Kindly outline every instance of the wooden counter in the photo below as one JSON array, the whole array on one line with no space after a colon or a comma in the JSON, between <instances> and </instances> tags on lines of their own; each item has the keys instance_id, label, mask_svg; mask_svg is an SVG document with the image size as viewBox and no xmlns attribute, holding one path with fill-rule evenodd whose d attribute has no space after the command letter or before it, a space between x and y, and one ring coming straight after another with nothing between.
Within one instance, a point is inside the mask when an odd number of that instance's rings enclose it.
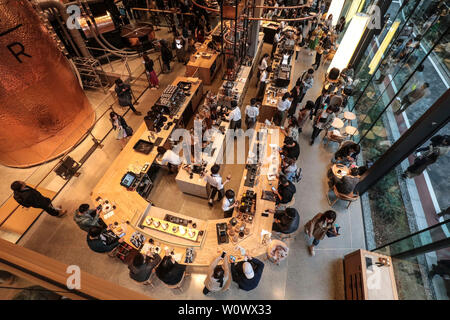
<instances>
[{"instance_id":1,"label":"wooden counter","mask_svg":"<svg viewBox=\"0 0 450 320\"><path fill-rule=\"evenodd\" d=\"M266 88L261 107L260 108L260 114L258 118L258 122L263 122L267 120L271 121L276 112L278 103L281 99L284 93L290 91L294 87L296 79L294 79L295 75L296 63L294 55L291 58L291 65L290 82L288 86L283 88L275 87L275 79L273 79L274 74L273 72L269 74L270 78L270 82L266 86ZM274 96L275 92L269 89L270 87L274 87L279 89L278 95ZM278 64L274 60L272 63L272 69L274 70Z\"/></svg>"},{"instance_id":2,"label":"wooden counter","mask_svg":"<svg viewBox=\"0 0 450 320\"><path fill-rule=\"evenodd\" d=\"M180 169L176 177L176 181L181 191L185 193L197 196L204 198L208 198L208 193L206 181L198 174L194 173L191 180L190 175L185 169ZM226 135L226 131L223 135L218 129L214 134L214 141L212 144L211 151L215 149L214 153L211 155L207 153L202 153L202 160L207 163L206 169L206 173L210 172L210 168L214 165L219 155L223 153L223 148ZM228 130L230 123L226 121L222 121L220 126Z\"/></svg>"},{"instance_id":3,"label":"wooden counter","mask_svg":"<svg viewBox=\"0 0 450 320\"><path fill-rule=\"evenodd\" d=\"M349 254L344 257L345 294L347 300L398 300L398 296L394 272L391 257L361 249ZM390 265L380 266L375 264L380 258L388 260Z\"/></svg>"},{"instance_id":4,"label":"wooden counter","mask_svg":"<svg viewBox=\"0 0 450 320\"><path fill-rule=\"evenodd\" d=\"M205 220L189 218L161 208L153 207L147 212L146 211L150 204L134 191L128 191L120 185L120 181L130 164L137 164L142 165L146 162L153 162L156 156L155 152L145 155L135 152L132 148L134 144L146 130L144 123L132 137L129 142L110 167L94 189L91 196L95 203L98 196L104 200L108 199L111 204L116 206L112 215L108 214L106 219L102 213L102 217L107 225L118 223L125 233L124 238L125 242L134 247L130 240L134 232L138 231L145 236L145 244L150 237L162 249L167 246L174 251L176 256L182 257L178 261L183 264L186 247L193 247L195 251L195 261L190 265L199 266L208 266L221 251L225 250L239 259L240 255L235 245L238 245L246 249L248 253L254 256L263 255L266 251L266 246L261 243L261 230L272 231L273 216L262 217L261 213L266 209L275 209L275 203L261 199L261 192L265 190L269 191L272 185L277 186L277 180L270 182L262 173L259 177L259 182L253 189L257 194L256 212L253 223L246 226L250 228L250 234L234 244L230 239L228 244L218 245L216 230L216 224L229 221L231 219ZM166 213L179 217L195 220L198 231L205 227L205 232L200 242L189 241L157 230L138 227L145 215L163 218ZM284 138L280 131L280 135L272 134L267 134L266 152L264 153L268 158L272 151L269 145L273 143L281 145ZM238 199L248 188L244 186L246 174L245 169L238 195ZM159 135L166 139L170 133L166 130ZM252 150L256 140L256 133L252 139L250 150ZM267 169L270 164L262 164L262 170ZM263 124L258 123L255 130L260 130ZM236 210L234 216L238 216Z\"/></svg>"},{"instance_id":5,"label":"wooden counter","mask_svg":"<svg viewBox=\"0 0 450 320\"><path fill-rule=\"evenodd\" d=\"M219 59L220 53L208 48L209 41L212 41L211 36L208 37L211 39L206 39L204 42L191 57L189 61L186 66L186 72L189 74L193 74L197 68L198 70L198 75L202 80L204 84L209 85L211 84L216 74L221 67L222 63L222 59ZM211 56L209 58L203 57L203 54L207 54Z\"/></svg>"}]
</instances>

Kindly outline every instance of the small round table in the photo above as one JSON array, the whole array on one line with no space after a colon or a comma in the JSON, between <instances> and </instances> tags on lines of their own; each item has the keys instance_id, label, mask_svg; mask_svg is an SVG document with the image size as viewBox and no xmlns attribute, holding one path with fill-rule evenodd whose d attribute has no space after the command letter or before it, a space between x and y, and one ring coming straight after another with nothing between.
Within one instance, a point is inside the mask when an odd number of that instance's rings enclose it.
<instances>
[{"instance_id":1,"label":"small round table","mask_svg":"<svg viewBox=\"0 0 450 320\"><path fill-rule=\"evenodd\" d=\"M346 134L350 136L358 135L359 133L357 128L352 126L346 126L345 131Z\"/></svg>"},{"instance_id":2,"label":"small round table","mask_svg":"<svg viewBox=\"0 0 450 320\"><path fill-rule=\"evenodd\" d=\"M348 167L342 164L334 164L332 167L332 171L334 175L335 176L340 179L349 174L350 170Z\"/></svg>"}]
</instances>

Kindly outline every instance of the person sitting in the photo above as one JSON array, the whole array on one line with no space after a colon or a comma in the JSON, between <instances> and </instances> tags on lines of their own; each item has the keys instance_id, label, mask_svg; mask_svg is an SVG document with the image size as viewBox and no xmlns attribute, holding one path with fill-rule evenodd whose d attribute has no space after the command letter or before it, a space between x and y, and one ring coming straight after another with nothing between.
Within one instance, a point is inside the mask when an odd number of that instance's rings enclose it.
<instances>
[{"instance_id":1,"label":"person sitting","mask_svg":"<svg viewBox=\"0 0 450 320\"><path fill-rule=\"evenodd\" d=\"M166 250L166 254L156 269L156 274L159 279L163 282L168 285L175 285L179 283L182 279L184 275L186 269L186 265L182 265L177 263L173 257L173 256L169 254L168 250Z\"/></svg>"},{"instance_id":2,"label":"person sitting","mask_svg":"<svg viewBox=\"0 0 450 320\"><path fill-rule=\"evenodd\" d=\"M205 287L202 292L206 295L210 292L222 292L228 290L230 286L231 282L230 269L230 265L229 260L227 254L223 251L222 255L216 258L209 267L208 271L207 276L204 282ZM222 265L218 264L222 261Z\"/></svg>"},{"instance_id":3,"label":"person sitting","mask_svg":"<svg viewBox=\"0 0 450 320\"><path fill-rule=\"evenodd\" d=\"M94 251L99 253L110 252L121 243L123 242L123 238L113 237L112 238L111 234L104 230L100 227L94 227L90 228L87 235L87 243L90 249Z\"/></svg>"},{"instance_id":4,"label":"person sitting","mask_svg":"<svg viewBox=\"0 0 450 320\"><path fill-rule=\"evenodd\" d=\"M332 162L337 163L348 165L356 161L356 157L360 152L360 148L359 144L357 144L351 141L346 141L342 143L340 147L336 152L332 161Z\"/></svg>"},{"instance_id":5,"label":"person sitting","mask_svg":"<svg viewBox=\"0 0 450 320\"><path fill-rule=\"evenodd\" d=\"M285 234L289 234L294 232L298 229L300 221L300 217L297 210L294 208L287 208L284 210L269 210L269 212L274 213L274 221L272 227L273 231L278 232Z\"/></svg>"},{"instance_id":6,"label":"person sitting","mask_svg":"<svg viewBox=\"0 0 450 320\"><path fill-rule=\"evenodd\" d=\"M239 288L243 290L248 291L255 289L258 285L261 278L264 267L264 263L257 259L246 255L243 261L236 263L238 264L232 263L231 266L232 279L238 284Z\"/></svg>"},{"instance_id":7,"label":"person sitting","mask_svg":"<svg viewBox=\"0 0 450 320\"><path fill-rule=\"evenodd\" d=\"M288 246L283 242L279 240L275 239L271 239L270 245L267 249L267 256L270 261L278 265L282 261L287 257L289 250Z\"/></svg>"},{"instance_id":8,"label":"person sitting","mask_svg":"<svg viewBox=\"0 0 450 320\"><path fill-rule=\"evenodd\" d=\"M167 165L170 175L171 173L175 173L178 171L178 167L180 166L182 161L181 160L180 156L175 153L175 152L171 150L167 150L167 149L161 146L157 147L158 156L162 158L160 159L162 160L158 161L161 165Z\"/></svg>"},{"instance_id":9,"label":"person sitting","mask_svg":"<svg viewBox=\"0 0 450 320\"><path fill-rule=\"evenodd\" d=\"M280 205L286 204L292 201L293 198L296 191L296 189L295 185L291 182L283 175L281 175L279 179L279 184L278 189L272 188L277 197L276 198L276 204L278 205L282 204Z\"/></svg>"},{"instance_id":10,"label":"person sitting","mask_svg":"<svg viewBox=\"0 0 450 320\"><path fill-rule=\"evenodd\" d=\"M88 204L81 204L74 214L73 218L75 222L81 230L88 232L91 227L99 227L103 229L107 227L106 226L98 214L101 212L101 207L94 209L90 209Z\"/></svg>"},{"instance_id":11,"label":"person sitting","mask_svg":"<svg viewBox=\"0 0 450 320\"><path fill-rule=\"evenodd\" d=\"M230 189L225 192L225 196L223 200L222 207L222 208L224 212L224 218L228 218L232 216L234 211L234 208L238 206L238 202L235 199L235 192L231 189Z\"/></svg>"},{"instance_id":12,"label":"person sitting","mask_svg":"<svg viewBox=\"0 0 450 320\"><path fill-rule=\"evenodd\" d=\"M333 175L329 182L330 187L334 186L335 185L338 192L342 194L349 195L353 195L356 185L359 183L360 179L360 175L361 175L366 171L366 167L355 167L350 170L350 175L346 175L340 179L339 179Z\"/></svg>"},{"instance_id":13,"label":"person sitting","mask_svg":"<svg viewBox=\"0 0 450 320\"><path fill-rule=\"evenodd\" d=\"M289 158L285 157L282 162L281 168L281 172L285 175L288 180L292 182L296 174L297 168L296 160L294 159Z\"/></svg>"},{"instance_id":14,"label":"person sitting","mask_svg":"<svg viewBox=\"0 0 450 320\"><path fill-rule=\"evenodd\" d=\"M284 156L293 159L297 160L299 156L300 152L300 147L297 141L296 141L291 137L286 137L284 141L284 145L281 152Z\"/></svg>"},{"instance_id":15,"label":"person sitting","mask_svg":"<svg viewBox=\"0 0 450 320\"><path fill-rule=\"evenodd\" d=\"M147 281L150 277L152 271L155 267L161 261L161 257L157 254L151 256L145 256L140 253L135 255L132 263L128 266L130 278L138 282L143 282Z\"/></svg>"}]
</instances>

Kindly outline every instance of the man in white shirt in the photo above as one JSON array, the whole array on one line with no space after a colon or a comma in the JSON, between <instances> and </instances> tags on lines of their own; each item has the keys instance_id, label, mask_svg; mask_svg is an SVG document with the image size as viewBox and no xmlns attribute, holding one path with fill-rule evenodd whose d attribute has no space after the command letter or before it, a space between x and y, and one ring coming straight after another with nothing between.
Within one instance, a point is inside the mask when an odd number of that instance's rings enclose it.
<instances>
[{"instance_id":1,"label":"man in white shirt","mask_svg":"<svg viewBox=\"0 0 450 320\"><path fill-rule=\"evenodd\" d=\"M279 27L276 32L274 36L272 49L271 54L271 58L273 58L276 51L277 47L278 44L281 39L281 35L282 29Z\"/></svg>"},{"instance_id":2,"label":"man in white shirt","mask_svg":"<svg viewBox=\"0 0 450 320\"><path fill-rule=\"evenodd\" d=\"M207 176L203 179L211 186L211 191L208 202L208 205L212 207L215 196L218 192L218 201L222 200L224 196L224 185L230 181L231 177L229 175L226 179L222 184L222 178L219 173L220 169L220 167L218 164L214 164L211 168L211 174L205 175Z\"/></svg>"},{"instance_id":3,"label":"man in white shirt","mask_svg":"<svg viewBox=\"0 0 450 320\"><path fill-rule=\"evenodd\" d=\"M235 199L235 192L231 189L230 189L226 191L225 196L222 203L222 209L224 212L224 218L228 218L232 217L234 210L234 208L238 206L238 202Z\"/></svg>"},{"instance_id":4,"label":"man in white shirt","mask_svg":"<svg viewBox=\"0 0 450 320\"><path fill-rule=\"evenodd\" d=\"M257 118L259 114L259 109L256 104L257 102L258 101L254 98L253 97L250 101L250 105L247 105L245 110L246 118L246 123L247 129L253 128L256 122Z\"/></svg>"},{"instance_id":5,"label":"man in white shirt","mask_svg":"<svg viewBox=\"0 0 450 320\"><path fill-rule=\"evenodd\" d=\"M258 99L262 100L264 96L266 85L269 80L269 73L273 71L272 70L270 66L261 74L260 78L259 85L260 86L257 94L257 99Z\"/></svg>"},{"instance_id":6,"label":"man in white shirt","mask_svg":"<svg viewBox=\"0 0 450 320\"><path fill-rule=\"evenodd\" d=\"M232 99L231 104L232 110L229 115L228 114L227 120L230 121L230 128L231 130L240 129L241 127L241 112L239 107L238 106L236 101Z\"/></svg>"},{"instance_id":7,"label":"man in white shirt","mask_svg":"<svg viewBox=\"0 0 450 320\"><path fill-rule=\"evenodd\" d=\"M178 168L181 164L181 157L171 150L166 150L166 148L159 146L157 149L158 155L161 159L161 160L156 162L162 165L167 165L170 174L178 172ZM175 169L174 171L171 169Z\"/></svg>"},{"instance_id":8,"label":"man in white shirt","mask_svg":"<svg viewBox=\"0 0 450 320\"><path fill-rule=\"evenodd\" d=\"M292 98L289 92L286 92L283 96L281 100L279 102L277 106L277 113L274 117L274 121L277 126L283 126L286 119L287 110L291 107Z\"/></svg>"}]
</instances>

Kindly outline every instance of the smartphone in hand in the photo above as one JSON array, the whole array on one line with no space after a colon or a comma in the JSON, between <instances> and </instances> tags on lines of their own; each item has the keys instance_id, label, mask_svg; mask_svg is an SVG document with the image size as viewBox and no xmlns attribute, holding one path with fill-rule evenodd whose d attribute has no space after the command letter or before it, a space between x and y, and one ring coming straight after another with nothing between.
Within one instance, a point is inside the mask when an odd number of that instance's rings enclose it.
<instances>
[{"instance_id":1,"label":"smartphone in hand","mask_svg":"<svg viewBox=\"0 0 450 320\"><path fill-rule=\"evenodd\" d=\"M226 253L227 252L223 251L221 257L223 259L225 257Z\"/></svg>"}]
</instances>

